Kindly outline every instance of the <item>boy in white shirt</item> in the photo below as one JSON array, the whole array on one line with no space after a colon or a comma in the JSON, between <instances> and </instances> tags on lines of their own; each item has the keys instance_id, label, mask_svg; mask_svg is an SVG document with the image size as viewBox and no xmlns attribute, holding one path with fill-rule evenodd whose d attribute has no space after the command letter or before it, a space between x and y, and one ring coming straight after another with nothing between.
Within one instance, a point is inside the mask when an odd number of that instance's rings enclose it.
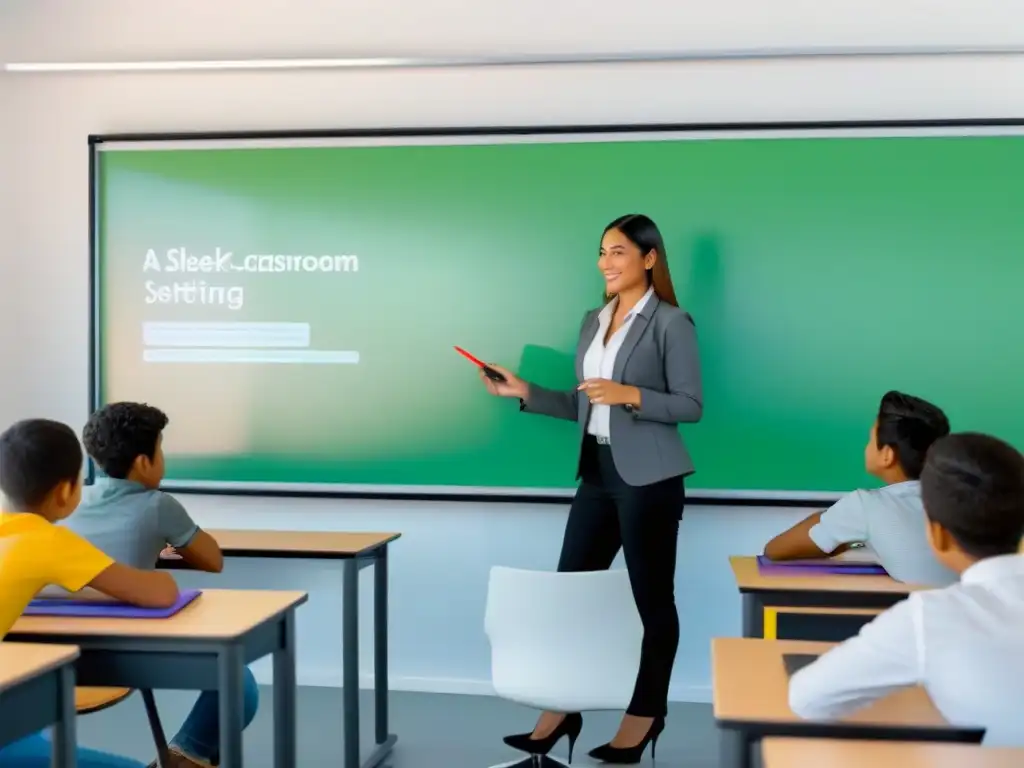
<instances>
[{"instance_id":1,"label":"boy in white shirt","mask_svg":"<svg viewBox=\"0 0 1024 768\"><path fill-rule=\"evenodd\" d=\"M960 575L960 582L947 588L916 592L863 627L859 635L838 646L792 677L789 690L790 705L795 714L808 719L836 719L900 688L922 684L943 716L953 724L986 728L985 745L1024 746L1024 558L1017 553L1024 533L1024 456L1013 447L993 437L966 432L941 439L930 449L920 481L927 518L927 538L938 559Z\"/></svg>"},{"instance_id":2,"label":"boy in white shirt","mask_svg":"<svg viewBox=\"0 0 1024 768\"><path fill-rule=\"evenodd\" d=\"M765 548L765 556L778 561L807 558L821 558L840 553L854 543L863 542L889 574L898 581L929 586L946 586L956 582L958 575L936 560L925 538L925 519L919 480L928 450L935 441L950 433L949 421L940 408L917 397L891 391L882 398L865 450L865 468L886 485L879 489L855 491L843 497L826 511L816 513L771 540Z\"/></svg>"}]
</instances>

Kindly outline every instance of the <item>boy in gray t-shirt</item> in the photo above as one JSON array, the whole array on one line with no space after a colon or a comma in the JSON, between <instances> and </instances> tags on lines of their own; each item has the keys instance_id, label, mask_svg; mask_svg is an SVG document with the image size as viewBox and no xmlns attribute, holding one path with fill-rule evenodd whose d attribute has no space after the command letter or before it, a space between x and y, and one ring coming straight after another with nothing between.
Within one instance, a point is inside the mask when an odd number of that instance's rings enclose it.
<instances>
[{"instance_id":1,"label":"boy in gray t-shirt","mask_svg":"<svg viewBox=\"0 0 1024 768\"><path fill-rule=\"evenodd\" d=\"M142 569L155 568L162 550L170 545L192 568L219 573L223 566L223 556L214 538L199 528L182 505L172 496L158 489L164 474L162 433L168 422L167 416L156 408L143 404L123 402L107 405L90 417L83 434L85 448L104 475L85 494L78 512L62 523L119 562ZM218 696L215 691L202 692L178 733L171 741L171 768L190 768L212 766L219 762L219 725ZM245 669L244 720L246 727L255 715L258 704L258 687L250 671Z\"/></svg>"},{"instance_id":2,"label":"boy in gray t-shirt","mask_svg":"<svg viewBox=\"0 0 1024 768\"><path fill-rule=\"evenodd\" d=\"M957 574L939 562L927 541L926 522L919 481L927 452L933 443L950 432L949 420L939 408L921 399L896 392L889 392L883 397L865 449L866 470L886 484L880 489L855 491L843 497L827 510L814 514L771 540L765 548L765 555L777 561L825 557L839 553L851 544L863 542L877 557L879 562L893 578L903 582L942 588L956 582Z\"/></svg>"},{"instance_id":3,"label":"boy in gray t-shirt","mask_svg":"<svg viewBox=\"0 0 1024 768\"><path fill-rule=\"evenodd\" d=\"M176 498L157 489L151 489L136 481L101 476L92 487L84 489L80 518L67 520L66 525L117 561L141 569L154 569L161 552L169 545L182 553L192 548L193 558L205 561L192 564L202 570L217 572L221 570L216 542L201 541L210 535L202 532ZM204 558L195 550L205 551L210 557Z\"/></svg>"}]
</instances>

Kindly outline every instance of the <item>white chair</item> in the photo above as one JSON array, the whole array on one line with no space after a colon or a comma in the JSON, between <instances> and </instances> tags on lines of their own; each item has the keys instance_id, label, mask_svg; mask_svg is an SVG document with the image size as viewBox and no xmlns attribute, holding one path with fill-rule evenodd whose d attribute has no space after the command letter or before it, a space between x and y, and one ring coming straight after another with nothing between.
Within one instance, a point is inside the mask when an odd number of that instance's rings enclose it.
<instances>
[{"instance_id":1,"label":"white chair","mask_svg":"<svg viewBox=\"0 0 1024 768\"><path fill-rule=\"evenodd\" d=\"M541 710L572 712L626 709L633 692L640 658L643 629L625 570L567 573L532 571L496 566L491 570L484 626L491 645L492 683L497 696ZM549 757L531 756L503 765L556 766L563 764Z\"/></svg>"}]
</instances>

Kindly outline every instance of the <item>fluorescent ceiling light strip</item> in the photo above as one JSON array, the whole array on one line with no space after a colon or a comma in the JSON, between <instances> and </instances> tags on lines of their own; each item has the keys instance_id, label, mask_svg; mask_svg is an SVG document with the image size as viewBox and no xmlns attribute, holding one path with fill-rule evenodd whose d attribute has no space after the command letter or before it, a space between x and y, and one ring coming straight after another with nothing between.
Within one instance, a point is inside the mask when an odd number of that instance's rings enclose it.
<instances>
[{"instance_id":1,"label":"fluorescent ceiling light strip","mask_svg":"<svg viewBox=\"0 0 1024 768\"><path fill-rule=\"evenodd\" d=\"M1024 56L1024 44L1013 45L983 46L824 47L704 50L671 52L619 53L542 54L499 57L379 57L158 61L116 62L21 62L4 64L4 71L11 73L168 72L210 71L440 68L509 67L551 65L578 65L624 63L674 63L711 61L828 58L914 57L947 56Z\"/></svg>"}]
</instances>

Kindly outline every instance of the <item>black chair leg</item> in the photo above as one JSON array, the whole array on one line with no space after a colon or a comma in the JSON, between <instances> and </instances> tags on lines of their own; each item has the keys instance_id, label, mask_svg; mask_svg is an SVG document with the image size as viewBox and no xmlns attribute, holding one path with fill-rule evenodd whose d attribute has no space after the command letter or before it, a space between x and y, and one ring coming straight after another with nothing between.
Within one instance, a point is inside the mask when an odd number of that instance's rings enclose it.
<instances>
[{"instance_id":1,"label":"black chair leg","mask_svg":"<svg viewBox=\"0 0 1024 768\"><path fill-rule=\"evenodd\" d=\"M169 768L170 764L169 759L168 747L160 719L152 690L143 688L141 691L146 712L157 753L157 765L161 768Z\"/></svg>"}]
</instances>

